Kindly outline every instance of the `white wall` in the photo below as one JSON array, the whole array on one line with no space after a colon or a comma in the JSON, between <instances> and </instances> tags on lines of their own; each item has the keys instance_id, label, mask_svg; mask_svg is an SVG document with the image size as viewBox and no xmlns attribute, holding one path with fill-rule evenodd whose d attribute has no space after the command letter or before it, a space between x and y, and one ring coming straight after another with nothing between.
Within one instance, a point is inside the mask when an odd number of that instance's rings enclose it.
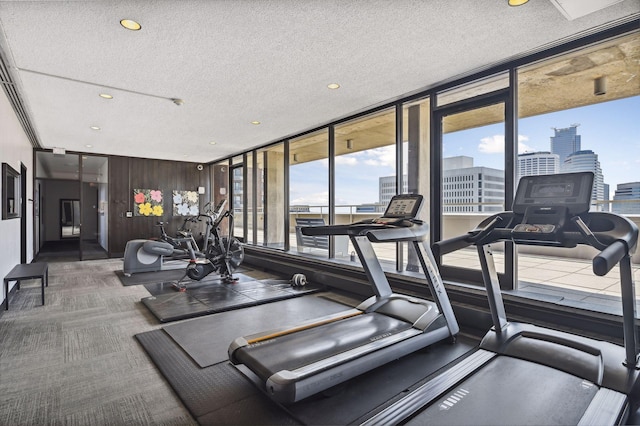
<instances>
[{"instance_id":1,"label":"white wall","mask_svg":"<svg viewBox=\"0 0 640 426\"><path fill-rule=\"evenodd\" d=\"M18 172L21 168L21 162L27 169L27 200L23 200L27 205L27 262L31 262L33 258L33 201L27 201L33 198L33 172L32 168L33 160L33 149L16 116L3 90L0 90L0 161L5 162ZM0 220L0 275L2 279L16 264L20 263L20 218ZM5 300L4 285L0 291L0 304ZM0 183L0 187L5 183Z\"/></svg>"}]
</instances>

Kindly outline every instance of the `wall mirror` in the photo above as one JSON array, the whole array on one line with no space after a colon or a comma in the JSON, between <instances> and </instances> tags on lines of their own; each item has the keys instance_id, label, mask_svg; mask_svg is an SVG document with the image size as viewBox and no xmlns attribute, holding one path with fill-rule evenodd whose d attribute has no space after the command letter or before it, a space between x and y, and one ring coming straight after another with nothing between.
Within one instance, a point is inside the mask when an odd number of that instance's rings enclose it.
<instances>
[{"instance_id":1,"label":"wall mirror","mask_svg":"<svg viewBox=\"0 0 640 426\"><path fill-rule=\"evenodd\" d=\"M2 163L2 219L20 218L20 205L21 201L20 180L20 174L14 169L6 163Z\"/></svg>"}]
</instances>

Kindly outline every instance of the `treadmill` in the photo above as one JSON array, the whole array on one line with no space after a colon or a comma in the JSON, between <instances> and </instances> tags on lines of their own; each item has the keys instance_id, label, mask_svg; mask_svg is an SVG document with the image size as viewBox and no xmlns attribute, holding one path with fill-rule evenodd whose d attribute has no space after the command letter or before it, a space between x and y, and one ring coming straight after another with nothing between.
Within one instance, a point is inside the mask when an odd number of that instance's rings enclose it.
<instances>
[{"instance_id":1,"label":"treadmill","mask_svg":"<svg viewBox=\"0 0 640 426\"><path fill-rule=\"evenodd\" d=\"M630 258L636 247L639 228L625 217L605 212L589 212L594 175L590 172L537 176L525 176L520 181L512 209L487 218L475 229L464 235L434 244L434 253L438 256L472 245L476 246L479 255L493 326L481 342L477 351L363 422L367 425L416 424L461 425L571 424L590 425L622 424L639 406L638 351L635 321L635 295ZM610 343L528 324L507 321L497 275L489 244L499 241L512 241L516 244L559 247L574 247L579 244L592 246L600 252L593 258L593 273L599 276L607 274L615 265L619 265L622 297L624 347Z\"/></svg>"},{"instance_id":2,"label":"treadmill","mask_svg":"<svg viewBox=\"0 0 640 426\"><path fill-rule=\"evenodd\" d=\"M268 331L234 339L228 350L230 361L275 401L285 404L294 403L431 344L449 338L454 339L459 329L429 245L424 243L428 235L428 225L416 218L424 200L421 195L403 194L392 197L383 217L347 225L312 226L301 228L304 235L348 235L355 249L375 294L355 308L286 328ZM372 242L404 242L412 244L426 277L434 302L393 292L372 247Z\"/></svg>"}]
</instances>

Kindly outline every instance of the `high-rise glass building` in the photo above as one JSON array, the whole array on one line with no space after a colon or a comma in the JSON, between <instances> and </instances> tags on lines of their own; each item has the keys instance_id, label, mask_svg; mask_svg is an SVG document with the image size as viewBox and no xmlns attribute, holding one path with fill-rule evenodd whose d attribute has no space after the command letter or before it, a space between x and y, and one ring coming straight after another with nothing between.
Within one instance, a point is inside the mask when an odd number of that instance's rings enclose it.
<instances>
[{"instance_id":1,"label":"high-rise glass building","mask_svg":"<svg viewBox=\"0 0 640 426\"><path fill-rule=\"evenodd\" d=\"M594 172L594 181L592 195L592 201L597 210L602 210L602 203L596 203L599 201L601 202L605 200L605 190L603 174L600 163L598 159L598 155L591 150L581 150L568 155L561 167L561 172L566 173L589 171Z\"/></svg>"},{"instance_id":2,"label":"high-rise glass building","mask_svg":"<svg viewBox=\"0 0 640 426\"><path fill-rule=\"evenodd\" d=\"M616 213L629 214L640 214L640 182L630 182L618 184L613 197L613 204L612 211Z\"/></svg>"},{"instance_id":3,"label":"high-rise glass building","mask_svg":"<svg viewBox=\"0 0 640 426\"><path fill-rule=\"evenodd\" d=\"M577 130L578 124L574 124L567 128L553 128L555 135L550 138L551 154L558 154L560 164L562 164L569 155L573 153L581 150L581 136L577 134Z\"/></svg>"},{"instance_id":4,"label":"high-rise glass building","mask_svg":"<svg viewBox=\"0 0 640 426\"><path fill-rule=\"evenodd\" d=\"M541 175L554 174L558 173L560 168L559 155L547 151L545 152L535 152L520 154L518 156L518 164L517 175L518 179L524 176Z\"/></svg>"}]
</instances>

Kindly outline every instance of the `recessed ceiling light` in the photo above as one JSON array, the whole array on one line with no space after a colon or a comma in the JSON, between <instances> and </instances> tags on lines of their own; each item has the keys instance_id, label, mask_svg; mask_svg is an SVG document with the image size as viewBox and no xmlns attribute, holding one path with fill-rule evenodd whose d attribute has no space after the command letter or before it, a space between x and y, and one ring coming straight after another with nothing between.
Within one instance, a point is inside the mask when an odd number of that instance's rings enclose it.
<instances>
[{"instance_id":1,"label":"recessed ceiling light","mask_svg":"<svg viewBox=\"0 0 640 426\"><path fill-rule=\"evenodd\" d=\"M256 125L258 125L262 123L259 121L251 121L251 124Z\"/></svg>"},{"instance_id":2,"label":"recessed ceiling light","mask_svg":"<svg viewBox=\"0 0 640 426\"><path fill-rule=\"evenodd\" d=\"M127 19L122 19L120 22L121 25L128 30L137 31L141 29L141 25L137 22L133 20Z\"/></svg>"},{"instance_id":3,"label":"recessed ceiling light","mask_svg":"<svg viewBox=\"0 0 640 426\"><path fill-rule=\"evenodd\" d=\"M85 147L90 148L92 148L92 145L90 144L86 144Z\"/></svg>"},{"instance_id":4,"label":"recessed ceiling light","mask_svg":"<svg viewBox=\"0 0 640 426\"><path fill-rule=\"evenodd\" d=\"M327 85L327 87L330 89L336 89L340 88L340 85L336 83L332 83Z\"/></svg>"},{"instance_id":5,"label":"recessed ceiling light","mask_svg":"<svg viewBox=\"0 0 640 426\"><path fill-rule=\"evenodd\" d=\"M216 145L216 142L214 141L209 142L210 145Z\"/></svg>"},{"instance_id":6,"label":"recessed ceiling light","mask_svg":"<svg viewBox=\"0 0 640 426\"><path fill-rule=\"evenodd\" d=\"M91 126L90 128L94 130L100 130L100 127L96 126Z\"/></svg>"},{"instance_id":7,"label":"recessed ceiling light","mask_svg":"<svg viewBox=\"0 0 640 426\"><path fill-rule=\"evenodd\" d=\"M511 6L520 6L528 2L530 0L508 0L508 5Z\"/></svg>"},{"instance_id":8,"label":"recessed ceiling light","mask_svg":"<svg viewBox=\"0 0 640 426\"><path fill-rule=\"evenodd\" d=\"M105 99L113 99L113 96L105 93L100 93L99 96Z\"/></svg>"}]
</instances>

